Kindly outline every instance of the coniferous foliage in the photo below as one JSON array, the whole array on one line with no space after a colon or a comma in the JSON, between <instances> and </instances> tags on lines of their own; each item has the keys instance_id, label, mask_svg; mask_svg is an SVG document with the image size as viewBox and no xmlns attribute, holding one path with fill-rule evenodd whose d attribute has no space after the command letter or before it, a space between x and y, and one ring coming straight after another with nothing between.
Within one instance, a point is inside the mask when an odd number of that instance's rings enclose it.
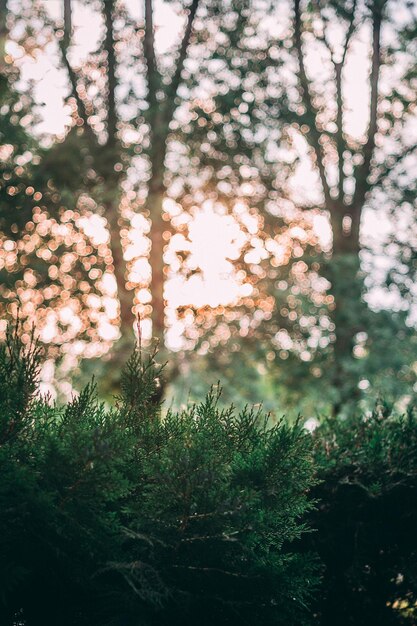
<instances>
[{"instance_id":1,"label":"coniferous foliage","mask_svg":"<svg viewBox=\"0 0 417 626\"><path fill-rule=\"evenodd\" d=\"M415 531L417 524L417 415L415 407L402 416L396 415L388 405L379 404L370 416L365 418L353 417L345 421L328 420L316 432L316 458L320 483L314 492L320 502L310 521L317 532L309 535L307 541L311 549L317 551L325 567L323 583L316 607L318 618L317 622L323 626L367 626L371 624L386 626L416 623L417 579L417 541Z\"/></svg>"},{"instance_id":2,"label":"coniferous foliage","mask_svg":"<svg viewBox=\"0 0 417 626\"><path fill-rule=\"evenodd\" d=\"M310 555L292 554L291 544L306 528L299 520L312 505L307 493L312 480L312 471L310 442L300 426L291 427L281 424L270 430L261 414L246 409L237 415L233 408L222 410L217 407L218 395L213 389L201 404L179 413L170 412L163 420L138 420L136 456L133 472L137 491L129 507L130 522L127 537L129 560L112 565L126 578L138 597L137 611L150 603L159 607L153 624L211 624L222 623L303 624L306 604L317 576Z\"/></svg>"},{"instance_id":3,"label":"coniferous foliage","mask_svg":"<svg viewBox=\"0 0 417 626\"><path fill-rule=\"evenodd\" d=\"M126 457L126 442L119 428L116 414L106 413L95 397L94 386L90 385L65 408L59 409L36 395L39 352L36 345L25 349L17 336L9 334L8 342L0 350L0 403L1 425L0 458L0 586L2 593L0 604L0 624L24 623L30 625L95 623L93 617L101 611L107 589L104 581L95 578L99 570L115 552L119 542L120 524L117 513L117 504L128 491L128 482L124 476L123 461Z\"/></svg>"},{"instance_id":4,"label":"coniferous foliage","mask_svg":"<svg viewBox=\"0 0 417 626\"><path fill-rule=\"evenodd\" d=\"M48 626L124 624L233 624L237 623L300 624L308 621L307 601L318 579L315 558L294 548L296 540L308 529L303 520L313 504L308 492L314 483L311 439L299 425L291 427L282 423L269 430L264 415L247 410L237 415L232 407L224 412L217 408L218 393L212 390L203 403L180 412L163 414L156 398L160 372L153 359L136 352L127 364L122 392L113 408L107 409L98 401L93 383L62 409L41 398L36 390L40 354L35 344L25 348L15 332L0 350L0 404L1 426L0 457L0 621L2 625Z\"/></svg>"}]
</instances>

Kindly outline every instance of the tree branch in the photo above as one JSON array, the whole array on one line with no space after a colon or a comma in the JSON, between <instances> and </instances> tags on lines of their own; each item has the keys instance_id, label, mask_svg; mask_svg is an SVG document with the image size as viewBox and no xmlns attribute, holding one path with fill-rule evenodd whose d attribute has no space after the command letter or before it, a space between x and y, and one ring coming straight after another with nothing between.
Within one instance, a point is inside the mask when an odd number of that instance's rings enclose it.
<instances>
[{"instance_id":1,"label":"tree branch","mask_svg":"<svg viewBox=\"0 0 417 626\"><path fill-rule=\"evenodd\" d=\"M325 202L328 208L331 206L332 202L329 185L327 180L323 157L324 157L323 151L320 144L321 134L317 127L317 123L318 111L313 103L310 91L310 83L306 71L302 46L302 24L300 4L300 0L294 0L294 45L298 58L299 70L298 74L302 95L304 105L308 114L310 114L312 119L309 125L309 130L306 136L309 143L315 154L317 167L322 185Z\"/></svg>"},{"instance_id":2,"label":"tree branch","mask_svg":"<svg viewBox=\"0 0 417 626\"><path fill-rule=\"evenodd\" d=\"M381 37L382 15L385 0L374 0L372 14L373 21L372 36L372 59L370 79L370 88L371 90L369 112L368 137L362 151L363 161L356 171L356 186L352 204L359 207L362 206L369 188L368 179L370 173L372 156L374 152L377 129L378 117L379 80L381 63Z\"/></svg>"},{"instance_id":3,"label":"tree branch","mask_svg":"<svg viewBox=\"0 0 417 626\"><path fill-rule=\"evenodd\" d=\"M5 68L5 48L8 34L7 23L7 0L0 0L0 72L3 72Z\"/></svg>"},{"instance_id":4,"label":"tree branch","mask_svg":"<svg viewBox=\"0 0 417 626\"><path fill-rule=\"evenodd\" d=\"M83 122L83 125L90 139L95 139L94 133L88 122L88 118L89 116L87 106L83 99L81 97L77 88L77 76L69 61L68 50L71 44L72 32L72 13L71 0L64 0L64 36L58 40L63 62L67 70L71 88L71 94L77 104L78 115Z\"/></svg>"},{"instance_id":5,"label":"tree branch","mask_svg":"<svg viewBox=\"0 0 417 626\"><path fill-rule=\"evenodd\" d=\"M108 0L103 2L106 31L106 35L104 44L107 55L107 86L108 90L107 97L107 133L108 131L107 145L116 146L117 142L117 114L115 93L117 85L116 70L116 61L114 43L113 18L114 0Z\"/></svg>"},{"instance_id":6,"label":"tree branch","mask_svg":"<svg viewBox=\"0 0 417 626\"><path fill-rule=\"evenodd\" d=\"M176 67L169 88L169 97L172 113L175 110L173 101L177 93L179 85L181 81L181 77L187 55L188 48L190 43L195 16L199 5L199 0L192 0L191 4L188 10L188 16L183 38L180 47ZM171 119L168 120L170 123Z\"/></svg>"},{"instance_id":7,"label":"tree branch","mask_svg":"<svg viewBox=\"0 0 417 626\"><path fill-rule=\"evenodd\" d=\"M323 15L320 0L316 0L314 3L323 23L323 31L320 39L322 40L329 52L331 62L334 68L335 74L336 104L336 122L337 130L335 134L336 148L338 159L338 198L343 201L345 176L343 167L344 163L344 153L347 147L343 131L344 115L344 104L342 86L343 71L345 64L351 38L355 29L355 20L357 4L357 0L354 0L349 15L346 36L342 48L342 55L340 61L337 62L335 53L327 37L326 29L330 20Z\"/></svg>"},{"instance_id":8,"label":"tree branch","mask_svg":"<svg viewBox=\"0 0 417 626\"><path fill-rule=\"evenodd\" d=\"M150 112L155 114L157 105L156 93L160 83L160 77L156 61L153 16L153 4L152 0L145 0L145 25L144 48L144 53L146 64L146 74L148 86L148 97Z\"/></svg>"},{"instance_id":9,"label":"tree branch","mask_svg":"<svg viewBox=\"0 0 417 626\"><path fill-rule=\"evenodd\" d=\"M158 70L155 51L153 12L152 0L145 0L145 28L144 51L147 69L148 96L151 132L152 136L151 145L152 177L151 185L160 191L163 186L162 180L163 176L162 165L165 159L167 140L169 133L169 125L176 109L175 98L181 80L181 76L191 38L194 20L200 0L192 0L183 37L179 49L177 62L169 85L165 89L163 104L157 100L157 92L162 86L161 76Z\"/></svg>"},{"instance_id":10,"label":"tree branch","mask_svg":"<svg viewBox=\"0 0 417 626\"><path fill-rule=\"evenodd\" d=\"M219 574L236 578L254 580L260 577L257 575L248 575L222 569L222 568L209 567L205 567L180 565L175 564L170 567L176 569L181 569L198 572L212 574Z\"/></svg>"},{"instance_id":11,"label":"tree branch","mask_svg":"<svg viewBox=\"0 0 417 626\"><path fill-rule=\"evenodd\" d=\"M344 161L344 153L346 149L346 142L343 131L344 117L344 104L342 88L342 77L350 41L355 29L355 17L357 0L354 0L349 19L349 24L343 48L341 61L337 62L332 59L335 68L336 84L336 93L337 115L336 123L337 125L337 132L336 139L338 158L338 168L339 178L338 182L339 198L343 200L344 190L344 183L345 177L343 169Z\"/></svg>"},{"instance_id":12,"label":"tree branch","mask_svg":"<svg viewBox=\"0 0 417 626\"><path fill-rule=\"evenodd\" d=\"M336 146L338 158L338 191L339 199L343 199L344 191L344 185L345 177L343 165L344 165L344 153L346 149L346 143L343 132L344 106L342 87L342 83L343 63L335 63L334 64L335 71L336 93L336 108L337 106L336 121L337 128L336 135Z\"/></svg>"},{"instance_id":13,"label":"tree branch","mask_svg":"<svg viewBox=\"0 0 417 626\"><path fill-rule=\"evenodd\" d=\"M349 25L344 44L341 62L343 64L345 63L348 50L351 38L355 30L355 19L357 4L357 0L354 0L351 11L349 19Z\"/></svg>"},{"instance_id":14,"label":"tree branch","mask_svg":"<svg viewBox=\"0 0 417 626\"><path fill-rule=\"evenodd\" d=\"M72 33L72 11L71 0L64 0L64 37L63 41L66 49L69 47L71 39Z\"/></svg>"}]
</instances>

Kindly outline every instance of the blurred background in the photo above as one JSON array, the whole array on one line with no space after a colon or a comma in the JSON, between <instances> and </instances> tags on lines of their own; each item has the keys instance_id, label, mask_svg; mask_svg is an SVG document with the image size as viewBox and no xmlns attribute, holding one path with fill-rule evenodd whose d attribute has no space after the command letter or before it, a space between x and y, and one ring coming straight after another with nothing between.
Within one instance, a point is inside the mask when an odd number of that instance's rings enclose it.
<instances>
[{"instance_id":1,"label":"blurred background","mask_svg":"<svg viewBox=\"0 0 417 626\"><path fill-rule=\"evenodd\" d=\"M301 413L312 421L324 414L349 414L372 405L380 395L404 408L417 393L416 289L417 255L417 63L417 3L404 0L124 0L0 0L0 333L3 337L9 320L20 318L26 342L34 323L47 357L42 370L42 391L61 401L68 398L94 374L104 400L117 393L120 371L139 336L145 347L156 341L159 361L168 361L161 389L168 407L203 397L211 383L221 380L224 400L240 405L261 402L276 415Z\"/></svg>"}]
</instances>

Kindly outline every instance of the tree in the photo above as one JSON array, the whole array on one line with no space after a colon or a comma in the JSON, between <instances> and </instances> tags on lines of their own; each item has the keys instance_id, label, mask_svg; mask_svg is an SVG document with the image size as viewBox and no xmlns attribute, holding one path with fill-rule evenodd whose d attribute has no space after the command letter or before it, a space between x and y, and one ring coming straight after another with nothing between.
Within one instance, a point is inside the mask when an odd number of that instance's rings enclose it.
<instances>
[{"instance_id":1,"label":"tree","mask_svg":"<svg viewBox=\"0 0 417 626\"><path fill-rule=\"evenodd\" d=\"M117 353L125 355L125 347L133 342L134 304L142 320L150 312L149 304L135 300L135 282L129 280L130 263L124 259L131 218L136 214L143 217L141 227L149 220L151 247L149 259L153 269L150 290L155 296L152 309L154 333L163 346L164 313L163 290L167 271L163 257L167 233L172 229L162 202L176 173L166 156L188 141L187 121L183 124L174 119L180 109L184 112L198 96L198 81L184 68L193 43L193 61L200 59L209 79L216 84L208 67L211 56L216 54L216 29L220 29L224 13L214 1L201 6L200 10L214 26L214 31L197 38L194 26L198 17L198 3L193 3L184 13L185 20L184 33L177 51L159 54L155 46L153 3L145 3L144 20L137 24L121 3L105 2L94 5L102 19L102 35L97 49L90 54L83 67L76 67L73 61L73 6L69 0L63 3L63 22L54 24L41 6L33 8L24 17L32 45L48 36L56 40L69 88L67 102L71 109L72 123L65 137L59 138L47 148L36 147L37 168L31 168L25 189L32 186L42 199L19 214L22 221L19 237L26 237L25 227L32 221L33 211L40 213L35 222L46 218L56 231L64 221L76 238L88 239L78 252L65 277L61 276L59 255L68 257L61 241L53 243L52 268L46 256L31 262L36 272L36 288L48 285L57 296L56 284L70 294L71 303L77 301L75 315L82 317L84 330L91 339L96 338L95 328L88 328L86 317L94 318L86 302L95 292L101 298L100 283L103 276L112 272L116 278L122 338ZM96 244L84 234L81 222L95 213L105 218L109 234L109 243ZM10 295L7 304L18 289L27 291L29 285L8 266L7 273ZM140 159L140 168L148 171L148 181L132 173ZM204 50L211 36L210 59L204 60ZM128 73L130 67L138 67L138 75L131 79ZM10 211L4 211L9 227L13 225ZM32 100L27 108L34 109ZM33 123L27 137L32 135Z\"/></svg>"},{"instance_id":2,"label":"tree","mask_svg":"<svg viewBox=\"0 0 417 626\"><path fill-rule=\"evenodd\" d=\"M116 100L117 76L117 60L115 48L115 36L113 24L115 7L115 2L111 0L100 4L104 25L104 36L91 64L106 74L104 84L100 86L103 90L98 101L90 101L88 97L88 83L90 79L72 68L69 56L70 47L72 42L72 0L64 0L64 28L57 33L63 61L68 74L71 97L76 101L76 124L83 129L80 147L84 144L85 158L88 162L89 155L94 172L96 193L109 227L109 244L113 260L113 269L116 280L120 311L121 335L127 334L127 340L132 332L132 295L126 287L126 268L124 260L121 232L122 217L120 213L121 190L120 186L125 173L123 165L122 144L118 125L119 119ZM93 120L105 120L106 131L105 136L95 130ZM83 176L80 181L80 195L87 185ZM59 185L61 171L56 171L57 185Z\"/></svg>"},{"instance_id":3,"label":"tree","mask_svg":"<svg viewBox=\"0 0 417 626\"><path fill-rule=\"evenodd\" d=\"M89 155L93 160L97 181L102 189L101 205L109 226L111 248L120 301L122 336L133 324L132 308L134 292L126 288L126 264L123 258L122 232L126 225L120 212L121 188L133 152L126 150L125 128L134 129L144 144L130 148L145 154L148 164L147 190L143 210L150 220L150 264L152 271L151 284L153 334L164 347L165 310L164 289L166 271L163 257L165 244L164 232L170 229L164 218L163 201L167 193L169 169L166 158L169 151L175 115L189 95L184 89L180 98L179 91L184 81L184 70L191 45L195 37L195 26L200 2L196 0L184 8L185 25L177 51L168 55L158 55L155 44L154 7L151 1L145 0L143 23L138 27L134 25L122 5L115 2L100 3L105 34L93 62L105 75L105 97L96 103L89 95L89 78L80 70L72 67L70 58L71 32L71 2L65 2L64 30L58 33L63 61L69 77L71 96L76 102L77 123L83 130ZM129 94L130 119L124 118L121 112L122 101L118 100L117 91L122 83L123 63L117 43L122 41L133 49L130 61L143 71L146 79L145 93L139 99L136 94L138 86L133 84ZM95 128L97 117L107 120L105 139ZM215 13L219 11L215 2L204 7L204 12ZM177 140L186 141L180 130L175 133ZM144 123L147 127L145 134L138 130ZM124 25L115 29L116 19Z\"/></svg>"},{"instance_id":4,"label":"tree","mask_svg":"<svg viewBox=\"0 0 417 626\"><path fill-rule=\"evenodd\" d=\"M405 27L396 23L394 14L396 5L385 0L377 0L363 5L355 1L347 3L312 2L305 5L299 0L293 2L293 24L291 44L291 53L297 61L296 75L299 100L285 112L293 128L303 134L320 181L322 197L322 208L328 214L332 232L332 246L331 257L325 265L325 276L330 280L333 303L330 309L335 330L333 372L333 384L340 392L340 401L335 403L335 411L356 390L357 380L346 383L358 333L368 331L367 313L361 299L364 290L360 267L360 253L364 244L361 235L361 224L366 207L381 203L380 188L388 198L393 193L389 183L395 178L398 166L416 149L416 143L406 135L409 121L414 114L416 101L413 86L413 68L415 64L411 48L412 42L404 36L410 27L410 21ZM368 121L366 134L358 139L352 133L346 120L346 68L355 38L365 23L370 33L369 53L370 59L368 108ZM322 48L327 71L324 80L313 76L307 65L306 40ZM332 42L335 22L345 29L343 39L336 45ZM392 47L388 42L388 24L397 29L399 42ZM392 141L397 142L394 154L390 154ZM409 21L415 19L410 9Z\"/></svg>"},{"instance_id":5,"label":"tree","mask_svg":"<svg viewBox=\"0 0 417 626\"><path fill-rule=\"evenodd\" d=\"M201 158L204 150L199 150L199 143L206 139L210 127L190 138L190 117L200 116L203 91L198 82L203 75L211 95L216 96L216 89L225 89L229 74L222 72L218 76L214 66L226 32L231 35L229 15L236 16L236 6L222 7L215 1L204 3L192 2L184 11L184 29L178 49L160 53L155 46L154 8L151 2L144 2L144 20L136 24L121 3L98 3L97 7L102 17L103 36L96 51L90 55L83 68L75 67L72 61L72 2L64 2L64 25L51 26L57 38L64 68L68 75L70 92L68 101L72 107L74 125L63 142L52 146L44 162L57 191L67 188L73 198L90 196L92 200L87 207L86 213L97 212L106 218L110 235L109 241L120 298L121 334L129 339L133 323L132 304L143 318L149 313L149 304L136 302L134 284L128 280L130 265L123 257L130 219L136 212L150 221L150 251L153 333L164 346L164 287L167 271L163 256L167 240L175 231L166 208L162 206L164 198L173 198L179 203L184 199L183 210L193 211L195 194L186 197L188 171L199 177L199 170L217 162L217 170L225 154L211 153L208 161ZM140 167L148 171L148 180L132 180L131 172L140 160ZM242 15L240 28L251 20L247 6L239 6ZM219 101L222 117L233 105L233 99ZM138 75L131 80L127 72L132 66L139 69ZM173 159L174 151L187 154L178 163ZM180 181L184 192L179 197L174 188ZM73 151L78 144L81 158L73 159ZM232 37L230 50L234 50L240 40ZM50 22L48 15L42 14L45 30ZM201 166L195 160L197 152L200 156ZM61 167L64 162L72 163L69 168ZM245 54L250 64L250 49ZM242 71L235 70L234 80Z\"/></svg>"},{"instance_id":6,"label":"tree","mask_svg":"<svg viewBox=\"0 0 417 626\"><path fill-rule=\"evenodd\" d=\"M1 65L1 109L0 220L1 246L0 256L1 274L0 307L2 318L16 318L18 310L28 341L33 321L37 322L42 338L48 346L49 355L57 360L61 357L71 359L71 344L75 338L85 345L99 336L99 319L104 311L101 303L97 309L90 298L100 301L104 293L99 278L103 276L109 263L106 247L95 244L93 236L87 235L74 205L74 190L79 182L85 163L80 162L78 137L74 142L74 132L68 139L66 150L50 149L44 144L36 128L39 121L38 109L30 82L23 83L18 57L32 54L34 49L39 48L36 29L39 25L33 18L33 4L23 4L18 16L3 3L1 15L2 31L12 50L5 56ZM61 169L59 189L54 183L53 175L57 168Z\"/></svg>"},{"instance_id":7,"label":"tree","mask_svg":"<svg viewBox=\"0 0 417 626\"><path fill-rule=\"evenodd\" d=\"M148 93L148 121L150 128L150 177L148 183L147 207L151 216L152 223L151 230L151 243L150 262L152 269L151 293L153 300L153 334L163 342L163 335L165 326L164 315L164 262L163 258L164 246L164 232L165 228L162 216L163 202L166 192L166 168L165 163L170 133L170 126L178 105L178 89L181 83L184 66L193 32L193 26L200 0L193 0L189 6L187 19L175 66L168 82L158 68L155 46L152 0L145 0L145 19L144 52L146 61Z\"/></svg>"},{"instance_id":8,"label":"tree","mask_svg":"<svg viewBox=\"0 0 417 626\"><path fill-rule=\"evenodd\" d=\"M243 316L249 318L249 334L255 343L263 340L273 377L283 386L284 394L293 391L298 400L306 397L304 382L319 393L311 405L317 409L317 401L332 404L335 413L364 396L357 384L379 387L389 383L394 370L409 390L414 381L412 366L415 356L414 332L406 315L389 310L375 311L368 305L373 259L380 253L361 228L366 214L389 224L390 213L407 221L413 203L415 135L415 61L414 48L415 10L405 3L403 21L396 18L396 4L388 2L295 2L284 3L285 11L272 15L282 28L278 36L265 27L259 47L251 59L258 64L258 79L255 97L247 97L241 85L252 76L248 71L234 94L234 107L248 106L249 132L237 114L233 120L234 132L220 134L216 144L225 148L234 137L252 173L251 184L259 175L264 187L255 204L261 217L259 238L264 241L264 261L253 271L254 295L247 299L248 307L236 321L235 343L242 346L247 340L238 339ZM363 130L354 129L348 107L350 64L356 57L360 38L367 36L367 52L359 52L369 64L367 99L367 121ZM391 277L413 299L412 274L404 274L404 266L393 262ZM409 229L404 229L396 243L399 255L414 261ZM315 225L319 222L330 226L331 244L325 244ZM306 185L298 173L301 166L311 172ZM230 159L230 179L237 175L239 164ZM239 49L244 50L245 34L238 30L234 36L240 40ZM234 62L225 51L220 59L229 66ZM219 102L233 96L218 94ZM243 143L253 129L252 142ZM239 62L247 70L244 53ZM395 43L391 37L392 28L397 33ZM395 308L403 306L399 298Z\"/></svg>"}]
</instances>

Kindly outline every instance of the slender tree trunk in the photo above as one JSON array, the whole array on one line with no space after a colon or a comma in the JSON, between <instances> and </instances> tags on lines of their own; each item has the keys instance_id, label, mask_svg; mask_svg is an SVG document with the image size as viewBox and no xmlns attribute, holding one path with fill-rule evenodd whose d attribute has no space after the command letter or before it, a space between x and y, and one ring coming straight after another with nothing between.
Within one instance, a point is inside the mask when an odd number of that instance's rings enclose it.
<instances>
[{"instance_id":1,"label":"slender tree trunk","mask_svg":"<svg viewBox=\"0 0 417 626\"><path fill-rule=\"evenodd\" d=\"M124 258L120 224L121 217L119 210L121 192L120 187L122 175L115 171L115 164L120 161L121 149L118 134L118 116L116 100L117 78L117 64L115 50L114 23L115 0L105 0L102 5L106 28L106 33L104 45L107 55L107 130L108 138L104 149L101 169L104 182L104 205L109 225L110 237L110 242L120 310L120 322L121 342L125 347L134 344L133 324L134 319L132 310L134 295L134 291L127 290L126 285L127 278L126 273L126 264Z\"/></svg>"},{"instance_id":2,"label":"slender tree trunk","mask_svg":"<svg viewBox=\"0 0 417 626\"><path fill-rule=\"evenodd\" d=\"M149 212L151 223L150 235L151 247L149 260L152 274L150 287L152 298L152 335L158 341L160 352L165 353L165 306L164 289L165 283L164 260L164 243L163 234L167 227L162 217L163 213L163 202L166 192L166 188L164 183L166 151L169 132L169 125L159 110L155 115L151 131L153 145L150 156L151 164L151 175L148 185L148 193L146 207Z\"/></svg>"},{"instance_id":3,"label":"slender tree trunk","mask_svg":"<svg viewBox=\"0 0 417 626\"><path fill-rule=\"evenodd\" d=\"M113 259L114 273L116 280L120 314L121 335L129 340L133 340L133 333L132 329L134 320L132 310L133 306L134 290L129 291L126 287L127 276L126 275L126 264L124 259L122 241L119 223L120 217L116 198L114 204L106 204L105 210L109 225L110 243L110 247Z\"/></svg>"},{"instance_id":4,"label":"slender tree trunk","mask_svg":"<svg viewBox=\"0 0 417 626\"><path fill-rule=\"evenodd\" d=\"M177 106L175 102L193 30L193 25L200 0L190 0L184 33L178 51L178 56L171 79L167 85L159 69L155 49L154 15L153 0L144 0L145 23L144 42L143 47L146 64L146 74L148 89L148 95L150 134L150 147L151 175L148 186L147 207L149 211L151 222L151 230L150 234L151 244L150 261L152 272L151 286L152 304L152 334L159 342L160 347L164 352L165 346L164 336L165 318L164 284L165 279L163 253L164 249L163 233L166 227L162 218L163 200L165 193L164 179L167 144L170 131L169 127L172 120ZM161 92L164 96L161 102Z\"/></svg>"},{"instance_id":5,"label":"slender tree trunk","mask_svg":"<svg viewBox=\"0 0 417 626\"><path fill-rule=\"evenodd\" d=\"M7 25L7 0L0 0L0 73L3 73L5 69L5 47L7 39L8 34Z\"/></svg>"},{"instance_id":6,"label":"slender tree trunk","mask_svg":"<svg viewBox=\"0 0 417 626\"><path fill-rule=\"evenodd\" d=\"M334 404L333 411L337 415L342 405L354 399L358 394L357 382L352 366L354 357L353 352L356 334L365 328L364 314L366 306L362 298L363 292L363 281L360 274L360 242L359 238L360 228L361 209L355 210L340 205L333 208L331 215L331 223L333 235L333 246L332 257L328 265L326 274L332 286L331 290L334 300L332 314L332 320L335 327L334 358L332 376L332 384L337 391L338 397Z\"/></svg>"},{"instance_id":7,"label":"slender tree trunk","mask_svg":"<svg viewBox=\"0 0 417 626\"><path fill-rule=\"evenodd\" d=\"M158 180L151 180L149 186L149 190L147 202L147 206L150 213L151 220L150 241L151 239L150 263L152 272L151 285L150 287L152 296L152 329L153 337L157 339L161 350L165 348L164 332L165 326L165 310L164 287L165 282L164 261L164 244L163 233L166 227L162 218L163 202L165 190Z\"/></svg>"},{"instance_id":8,"label":"slender tree trunk","mask_svg":"<svg viewBox=\"0 0 417 626\"><path fill-rule=\"evenodd\" d=\"M148 193L146 203L151 223L150 234L151 247L149 261L151 268L151 279L150 288L152 299L152 337L158 341L160 353L165 357L165 305L164 290L165 282L164 259L164 244L163 233L168 228L162 217L163 213L163 202L166 192L164 181L166 168L165 163L169 131L169 121L160 107L155 113L152 121L151 132L152 149L150 154L151 174L148 184Z\"/></svg>"},{"instance_id":9,"label":"slender tree trunk","mask_svg":"<svg viewBox=\"0 0 417 626\"><path fill-rule=\"evenodd\" d=\"M304 122L308 130L305 136L312 152L321 183L325 207L329 210L333 236L333 255L324 271L331 283L334 300L332 315L335 328L333 375L331 382L339 398L334 404L334 413L338 412L342 404L358 395L357 378L353 352L356 334L366 326L366 308L363 298L363 281L360 274L360 224L362 211L367 195L371 188L369 181L378 128L379 79L381 63L381 32L383 13L387 0L370 0L368 4L371 13L372 31L372 52L371 56L369 118L366 141L359 153L361 158L353 172L355 184L353 198L348 206L345 201L345 189L344 152L349 148L344 132L343 73L351 39L356 28L357 0L353 1L346 15L348 25L343 45L341 58L336 57L325 27L321 38L328 49L334 70L336 117L336 134L333 146L338 156L338 187L329 183L326 163L327 153L324 147L329 138L322 130L322 105L316 106L313 84L309 77L303 50L304 12L302 0L293 0L294 14L293 44L298 62L298 78L299 88L305 111L300 117L300 122ZM316 2L316 7L321 14L320 2Z\"/></svg>"},{"instance_id":10,"label":"slender tree trunk","mask_svg":"<svg viewBox=\"0 0 417 626\"><path fill-rule=\"evenodd\" d=\"M165 189L160 177L156 176L149 181L147 204L151 219L151 227L150 232L151 248L149 258L152 273L150 287L152 299L152 312L151 316L152 328L152 338L157 341L158 351L158 361L162 363L166 362L168 357L165 341L165 308L166 304L164 294L165 281L164 244L163 234L167 226L162 218L163 204ZM174 361L170 358L153 398L154 403L162 402L168 381L172 378Z\"/></svg>"}]
</instances>

